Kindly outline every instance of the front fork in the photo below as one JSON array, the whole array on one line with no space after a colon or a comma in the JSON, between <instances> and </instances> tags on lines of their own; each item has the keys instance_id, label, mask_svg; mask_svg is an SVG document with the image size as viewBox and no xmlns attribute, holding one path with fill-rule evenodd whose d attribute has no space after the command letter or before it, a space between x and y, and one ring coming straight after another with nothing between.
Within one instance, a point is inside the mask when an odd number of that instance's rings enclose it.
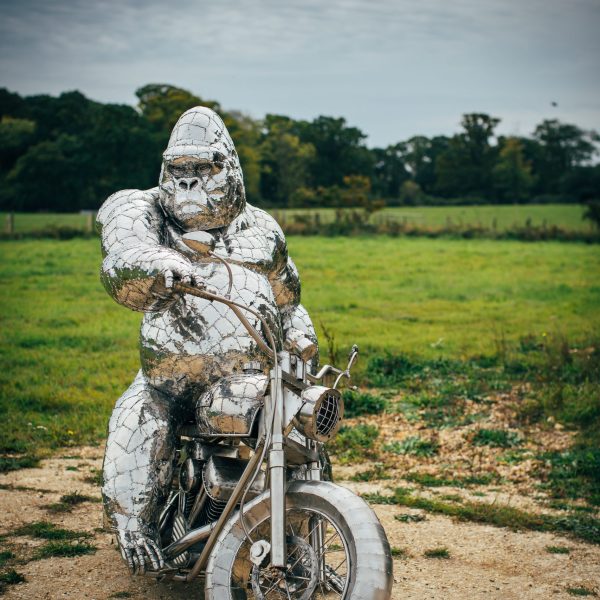
<instances>
[{"instance_id":1,"label":"front fork","mask_svg":"<svg viewBox=\"0 0 600 600\"><path fill-rule=\"evenodd\" d=\"M286 469L283 428L283 390L281 374L281 368L279 365L271 370L271 390L270 399L273 418L272 427L272 438L268 461L270 485L271 531L271 566L283 568L287 563L287 552L285 536L286 526L285 496L286 492Z\"/></svg>"},{"instance_id":2,"label":"front fork","mask_svg":"<svg viewBox=\"0 0 600 600\"><path fill-rule=\"evenodd\" d=\"M281 365L272 369L270 375L270 409L266 415L271 414L273 419L271 447L268 455L268 463L270 486L271 542L271 566L278 568L284 568L287 563L285 498L287 477L284 445L283 416L283 389L281 373L283 368L289 370L289 366L284 358ZM322 552L326 533L324 529L325 524L320 519L312 517L309 524L310 537L309 541L315 552L320 558L320 581L325 582L326 578L325 568L325 558ZM307 473L307 480L321 481L322 466L319 461L309 463ZM317 450L317 442L307 439L306 443L312 450Z\"/></svg>"}]
</instances>

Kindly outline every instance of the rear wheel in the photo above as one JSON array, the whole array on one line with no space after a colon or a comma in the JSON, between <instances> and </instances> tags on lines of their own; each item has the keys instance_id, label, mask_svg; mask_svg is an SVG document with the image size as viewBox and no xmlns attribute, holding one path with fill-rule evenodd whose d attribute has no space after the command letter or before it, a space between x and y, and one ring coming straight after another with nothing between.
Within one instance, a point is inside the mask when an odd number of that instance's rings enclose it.
<instances>
[{"instance_id":1,"label":"rear wheel","mask_svg":"<svg viewBox=\"0 0 600 600\"><path fill-rule=\"evenodd\" d=\"M250 560L250 549L254 541L270 539L269 498L268 492L255 500L245 508L245 522L253 540L248 539L238 519L229 522L219 537L206 571L206 600L339 600L386 600L390 598L392 579L392 562L389 546L383 529L374 513L363 500L348 490L328 482L311 482L297 481L290 484L286 496L287 542L288 560L284 569L273 569L268 564L268 558L258 566Z\"/></svg>"}]
</instances>

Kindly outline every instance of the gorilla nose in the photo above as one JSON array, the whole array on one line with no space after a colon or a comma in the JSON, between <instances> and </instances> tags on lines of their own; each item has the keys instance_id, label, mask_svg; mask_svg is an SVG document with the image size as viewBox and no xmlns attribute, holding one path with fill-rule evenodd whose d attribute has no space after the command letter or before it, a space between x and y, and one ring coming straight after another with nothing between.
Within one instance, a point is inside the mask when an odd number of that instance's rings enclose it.
<instances>
[{"instance_id":1,"label":"gorilla nose","mask_svg":"<svg viewBox=\"0 0 600 600\"><path fill-rule=\"evenodd\" d=\"M177 185L180 190L186 191L190 191L196 188L199 184L199 178L183 178L179 179Z\"/></svg>"}]
</instances>

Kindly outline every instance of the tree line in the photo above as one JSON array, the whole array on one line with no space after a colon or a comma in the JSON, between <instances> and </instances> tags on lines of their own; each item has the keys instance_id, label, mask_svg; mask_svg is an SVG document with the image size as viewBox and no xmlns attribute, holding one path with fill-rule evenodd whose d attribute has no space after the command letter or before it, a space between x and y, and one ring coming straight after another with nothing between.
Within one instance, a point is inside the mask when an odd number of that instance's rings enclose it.
<instances>
[{"instance_id":1,"label":"tree line","mask_svg":"<svg viewBox=\"0 0 600 600\"><path fill-rule=\"evenodd\" d=\"M23 97L6 89L0 89L0 209L20 211L72 211L97 208L108 195L121 188L153 188L157 183L162 153L176 120L186 109L199 104L211 107L222 116L234 140L243 167L248 199L256 205L281 208L290 207L361 206L370 211L386 205L554 202L589 202L600 198L600 165L592 164L597 150L598 134L555 119L544 119L529 136L496 136L499 119L483 113L463 114L460 133L452 136L415 136L384 148L367 148L365 133L340 118L320 116L310 121L270 114L259 121L237 111L225 111L217 102L200 98L189 91L169 85L149 84L136 91L138 106L94 102L75 90L56 97L41 95Z\"/></svg>"}]
</instances>

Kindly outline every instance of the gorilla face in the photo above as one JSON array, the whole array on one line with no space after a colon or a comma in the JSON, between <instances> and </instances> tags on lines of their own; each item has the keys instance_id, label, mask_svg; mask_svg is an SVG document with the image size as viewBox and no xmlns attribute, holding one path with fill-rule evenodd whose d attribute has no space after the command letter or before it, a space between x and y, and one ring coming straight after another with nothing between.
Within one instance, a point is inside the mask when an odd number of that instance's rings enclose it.
<instances>
[{"instance_id":1,"label":"gorilla face","mask_svg":"<svg viewBox=\"0 0 600 600\"><path fill-rule=\"evenodd\" d=\"M242 172L233 142L222 119L211 109L199 106L188 110L178 120L171 134L167 148L163 155L163 164L159 187L162 207L171 220L185 232L213 229L229 225L244 209L245 197Z\"/></svg>"},{"instance_id":2,"label":"gorilla face","mask_svg":"<svg viewBox=\"0 0 600 600\"><path fill-rule=\"evenodd\" d=\"M160 186L161 203L168 216L184 231L207 230L227 226L241 213L245 204L243 186L237 166L219 152L197 152L193 156L185 155L164 160Z\"/></svg>"}]
</instances>

